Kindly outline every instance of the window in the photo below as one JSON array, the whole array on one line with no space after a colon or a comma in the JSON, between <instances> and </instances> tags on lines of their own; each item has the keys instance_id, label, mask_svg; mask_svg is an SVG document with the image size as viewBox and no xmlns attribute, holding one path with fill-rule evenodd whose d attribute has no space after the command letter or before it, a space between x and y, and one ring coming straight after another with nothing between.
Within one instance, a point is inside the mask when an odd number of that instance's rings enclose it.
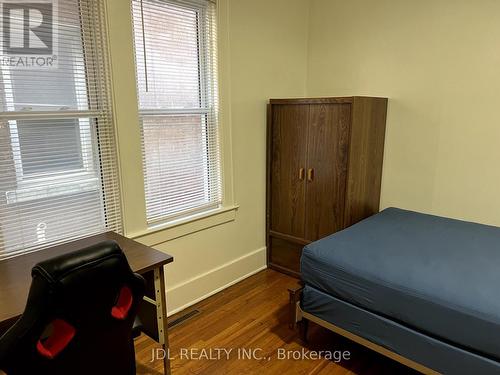
<instances>
[{"instance_id":1,"label":"window","mask_svg":"<svg viewBox=\"0 0 500 375\"><path fill-rule=\"evenodd\" d=\"M140 121L142 129L143 166L145 182L147 225L156 225L217 208L221 203L221 185L218 128L218 113L216 65L215 3L205 0L132 0L137 82Z\"/></svg>"},{"instance_id":2,"label":"window","mask_svg":"<svg viewBox=\"0 0 500 375\"><path fill-rule=\"evenodd\" d=\"M58 64L51 67L13 67L2 63L0 71L0 259L49 246L58 243L108 230L121 231L121 218L114 136L108 91L107 51L102 0L58 0L50 30L44 28L43 33L53 33L58 46L53 52ZM11 25L21 24L14 13L10 20Z\"/></svg>"},{"instance_id":3,"label":"window","mask_svg":"<svg viewBox=\"0 0 500 375\"><path fill-rule=\"evenodd\" d=\"M53 119L48 125L40 121L18 120L12 125L17 127L17 138L19 142L19 160L22 161L22 169L23 175L31 175L70 171L83 169L82 148L80 134L80 125L78 119ZM38 163L38 153L44 154L46 158L46 162L42 164Z\"/></svg>"}]
</instances>

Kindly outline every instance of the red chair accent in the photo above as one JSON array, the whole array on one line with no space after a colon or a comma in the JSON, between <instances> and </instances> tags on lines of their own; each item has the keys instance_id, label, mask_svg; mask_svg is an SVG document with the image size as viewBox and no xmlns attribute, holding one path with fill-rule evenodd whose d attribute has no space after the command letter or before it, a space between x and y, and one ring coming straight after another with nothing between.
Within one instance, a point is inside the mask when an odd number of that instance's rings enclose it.
<instances>
[{"instance_id":1,"label":"red chair accent","mask_svg":"<svg viewBox=\"0 0 500 375\"><path fill-rule=\"evenodd\" d=\"M133 302L133 296L131 290L127 286L123 286L121 290L116 304L111 311L111 315L115 318L120 320L124 320L127 316Z\"/></svg>"},{"instance_id":2,"label":"red chair accent","mask_svg":"<svg viewBox=\"0 0 500 375\"><path fill-rule=\"evenodd\" d=\"M40 338L38 341L36 347L39 354L49 359L53 359L63 350L64 350L73 338L76 332L75 328L68 323L60 319L56 319L51 322L53 329L53 331L50 336L46 339L42 341Z\"/></svg>"}]
</instances>

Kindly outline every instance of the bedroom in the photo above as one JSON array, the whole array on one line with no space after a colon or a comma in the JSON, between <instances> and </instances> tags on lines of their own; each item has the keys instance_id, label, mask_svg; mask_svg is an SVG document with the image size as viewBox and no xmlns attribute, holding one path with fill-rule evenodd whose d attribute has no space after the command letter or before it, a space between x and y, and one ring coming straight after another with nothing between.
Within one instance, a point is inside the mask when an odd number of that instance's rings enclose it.
<instances>
[{"instance_id":1,"label":"bedroom","mask_svg":"<svg viewBox=\"0 0 500 375\"><path fill-rule=\"evenodd\" d=\"M58 27L60 57L71 53L64 38L84 39L92 50L90 58L80 42L72 70L59 59L59 68L34 74L2 65L2 119L1 148L0 253L7 259L0 262L0 311L12 319L8 307L18 292L7 285L19 272L8 265L18 259L39 254L58 243L109 230L119 231L128 238L172 256L174 260L164 267L167 311L171 325L169 330L172 373L194 373L313 372L381 373L388 366L398 372L406 368L312 323L306 345L297 331L288 329L288 288L296 287L296 279L267 268L266 192L267 166L267 106L271 99L363 96L388 98L383 145L379 210L391 207L500 227L500 201L497 196L500 173L498 93L500 86L498 39L500 32L497 20L500 4L495 1L420 1L254 0L187 1L59 0L54 13L83 23L80 28ZM32 167L54 168L49 159L74 156L51 146L60 142L78 153L71 163L80 163L79 155L99 144L106 163L94 165L111 183L100 189L111 212L101 224L102 198L97 194L83 203L78 199L51 199L39 205L15 186L17 179L10 154L17 148L18 158L31 158ZM187 178L185 185L168 176L168 205L156 191L163 191L154 162L161 154L155 143L169 145L168 128L160 126L164 133L144 137L146 116L175 116L176 106L163 108L161 98L185 100L194 94L213 98L206 102L219 110L207 126L217 137L216 147L207 140L202 163L192 164L180 157L166 160L161 166ZM83 96L101 113L76 116L100 116L100 135L111 139L101 143L85 135L90 123L79 117L80 141L71 143L71 126L51 120L62 111L82 111L76 98ZM27 121L24 128L34 136L24 150L6 133L20 111L21 118L53 126L59 124L68 131L49 133L48 148L39 142L42 137ZM151 364L152 348L162 349L144 334L136 340L137 373L163 373L162 351ZM276 359L278 348L300 351L303 347L310 351L332 350L351 351L350 359L341 361ZM140 93L156 92L155 82L164 82L162 73L181 80L195 78L187 94L167 90L159 95L158 107L148 108ZM207 7L214 13L207 21L205 38L200 40L190 18L169 10L177 4L180 8ZM180 358L180 349L234 349L228 361ZM168 27L169 22L185 22L185 34L155 38L155 28ZM15 309L23 313L31 280L32 261L22 272L24 286ZM257 350L271 351L274 356L268 364L258 359L237 360L237 349L253 349L257 359L264 355ZM194 35L195 50L201 43L212 64L202 63L185 41ZM27 99L12 103L9 82L19 75L19 89ZM76 107L69 99L51 94L67 90L66 80L74 81ZM205 205L190 201L190 188L202 186ZM186 59L169 65L161 56L169 56L169 47ZM50 179L37 194L70 181ZM51 110L32 103L53 103L59 105L39 118L35 113ZM201 172L201 180L195 179L199 165L213 167L216 173ZM179 147L197 147L202 143L194 136ZM16 206L18 199L26 204L14 213L8 205ZM87 78L94 69L104 72L97 78ZM203 91L198 70L204 67ZM35 247L41 251L18 255ZM195 133L210 141L208 133Z\"/></svg>"}]
</instances>

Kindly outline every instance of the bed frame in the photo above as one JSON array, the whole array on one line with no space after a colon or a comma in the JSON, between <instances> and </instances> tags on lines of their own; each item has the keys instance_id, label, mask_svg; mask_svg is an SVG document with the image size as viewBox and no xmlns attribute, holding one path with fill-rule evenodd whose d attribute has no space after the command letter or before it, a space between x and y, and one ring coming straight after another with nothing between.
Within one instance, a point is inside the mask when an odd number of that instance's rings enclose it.
<instances>
[{"instance_id":1,"label":"bed frame","mask_svg":"<svg viewBox=\"0 0 500 375\"><path fill-rule=\"evenodd\" d=\"M303 341L307 341L307 335L309 320L335 333L345 337L359 344L415 370L421 373L431 375L436 375L440 373L391 351L381 346L341 328L302 310L300 306L301 297L304 286L301 285L289 290L289 313L290 321L289 325L291 329L295 329L299 328L301 337Z\"/></svg>"}]
</instances>

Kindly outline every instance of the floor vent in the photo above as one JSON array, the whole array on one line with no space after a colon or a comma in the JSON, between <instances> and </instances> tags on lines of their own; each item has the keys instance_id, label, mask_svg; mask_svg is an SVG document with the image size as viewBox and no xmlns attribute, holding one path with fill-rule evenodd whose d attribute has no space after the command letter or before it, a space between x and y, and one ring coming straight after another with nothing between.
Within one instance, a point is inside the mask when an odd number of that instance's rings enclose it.
<instances>
[{"instance_id":1,"label":"floor vent","mask_svg":"<svg viewBox=\"0 0 500 375\"><path fill-rule=\"evenodd\" d=\"M168 326L168 328L171 328L178 325L195 316L201 313L200 312L200 311L196 309L195 309L171 321L169 321Z\"/></svg>"}]
</instances>

